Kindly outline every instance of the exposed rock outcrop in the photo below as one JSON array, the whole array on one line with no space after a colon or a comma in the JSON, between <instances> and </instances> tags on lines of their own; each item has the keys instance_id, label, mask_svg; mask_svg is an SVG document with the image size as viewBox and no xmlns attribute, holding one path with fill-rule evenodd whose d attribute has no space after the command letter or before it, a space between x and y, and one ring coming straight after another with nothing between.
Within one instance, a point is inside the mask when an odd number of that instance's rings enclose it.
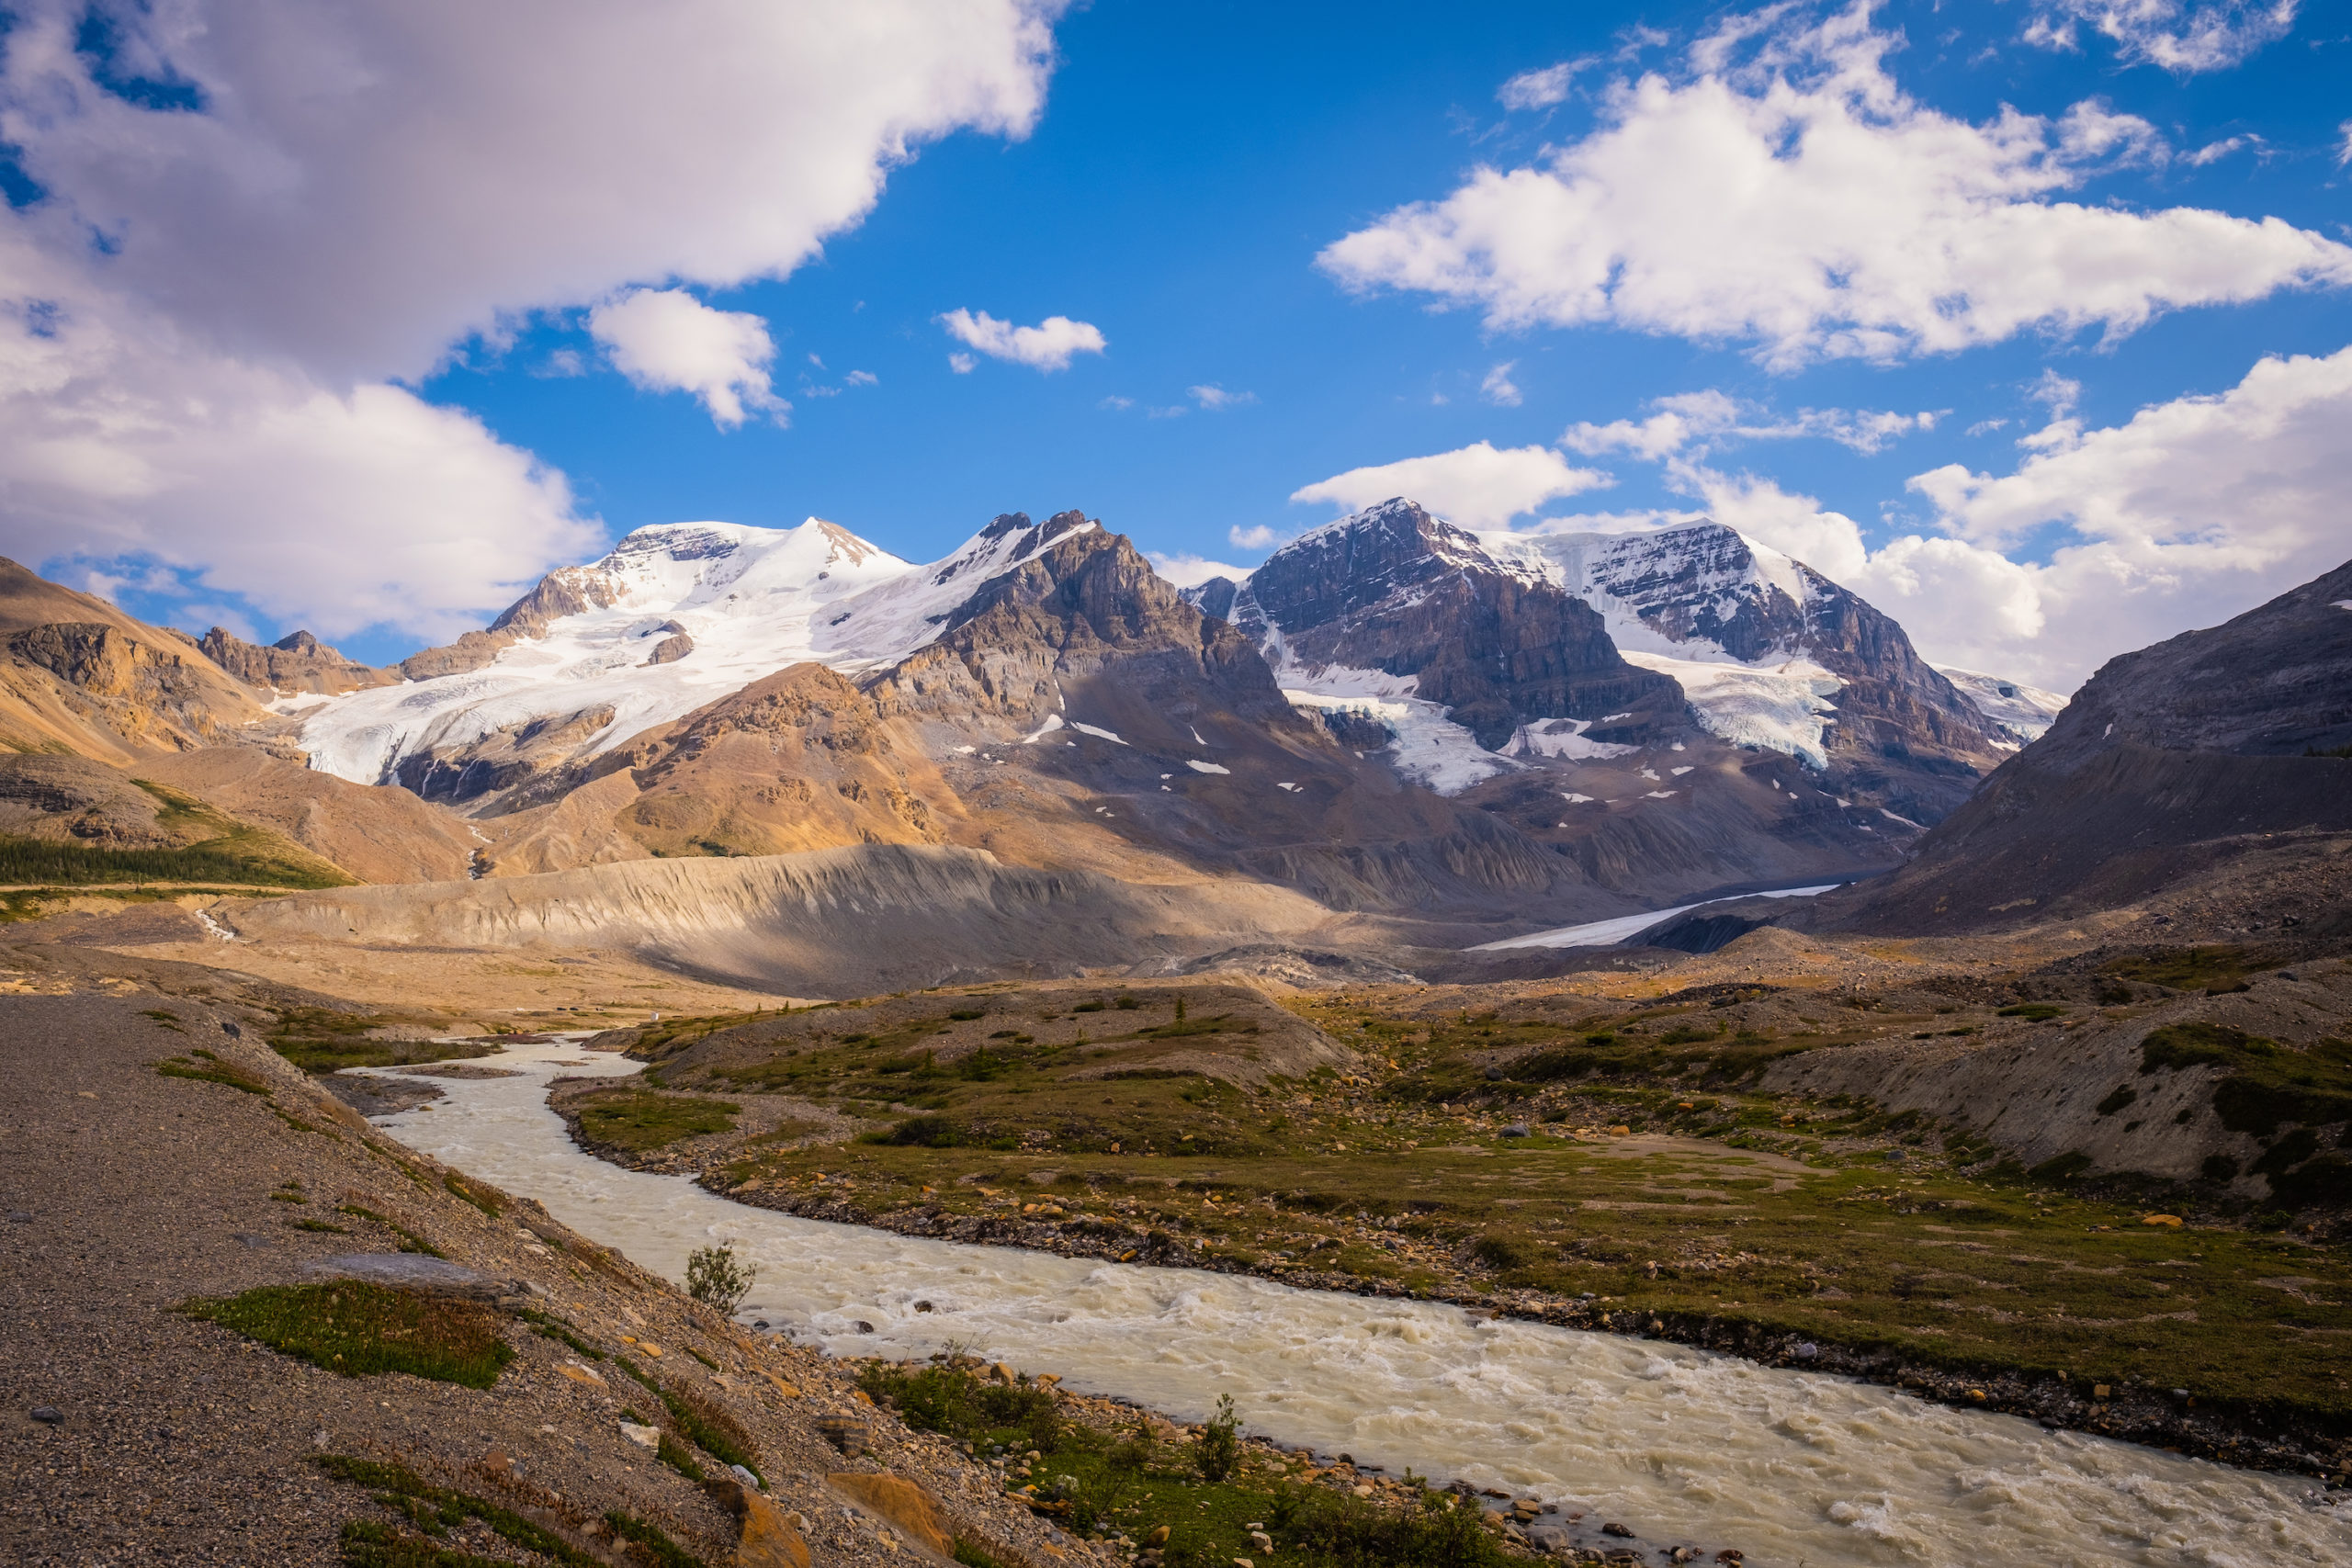
<instances>
[{"instance_id":1,"label":"exposed rock outcrop","mask_svg":"<svg viewBox=\"0 0 2352 1568\"><path fill-rule=\"evenodd\" d=\"M307 630L299 630L267 647L253 644L216 626L198 643L205 655L232 676L249 685L271 693L296 692L334 694L365 688L397 683L399 672L363 665L321 641Z\"/></svg>"}]
</instances>

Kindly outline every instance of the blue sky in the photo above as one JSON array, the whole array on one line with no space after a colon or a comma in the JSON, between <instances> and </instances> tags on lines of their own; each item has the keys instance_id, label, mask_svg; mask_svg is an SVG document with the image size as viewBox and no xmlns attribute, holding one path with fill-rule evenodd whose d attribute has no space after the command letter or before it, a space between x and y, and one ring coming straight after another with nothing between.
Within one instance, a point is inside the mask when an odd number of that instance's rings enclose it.
<instances>
[{"instance_id":1,"label":"blue sky","mask_svg":"<svg viewBox=\"0 0 2352 1568\"><path fill-rule=\"evenodd\" d=\"M829 146L799 127L751 127L757 96L653 160L547 154L487 109L480 190L428 166L387 172L358 132L336 175L412 280L322 235L334 213L280 197L260 239L220 237L115 165L170 140L263 99L284 59L198 27L206 6L126 12L120 59L80 54L88 74L209 85L170 104L96 104L107 123L73 142L29 107L74 62L33 59L39 17L11 35L1 121L44 197L12 212L19 301L62 294L68 322L120 321L115 339L203 336L213 358L172 370L210 388L264 367L280 378L232 439L109 446L62 481L57 429L0 420L0 474L20 503L0 547L191 630L218 619L257 637L311 624L362 658L387 660L475 623L519 581L641 525L701 517L782 526L821 514L917 560L943 554L997 511L1082 507L1159 555L1249 565L1339 505L1290 498L1333 475L1488 445L1586 476L1563 494L1445 469L1485 526L1594 516L1611 527L1710 511L1832 572L1903 618L1933 656L2068 686L2109 653L2237 611L2352 554L2324 434L2352 414L2331 358L2352 343L2351 17L2344 7L2012 0L1841 7L1102 4L1027 20L1051 33L980 68L953 52L857 85L922 139L909 162L875 161L892 126ZM1749 236L1704 216L1713 155L1611 164L1621 188L1602 251L1668 276L1694 254L1720 273L1649 310L1614 299L1575 319L1508 302L1550 283L1453 256L1452 294L1396 267L1317 260L1340 241L1396 231L1399 209L1449 200L1483 167L1536 181L1645 118L1613 93L1646 78L1672 104L1714 79L1736 107L1780 88L1829 102L1838 75L1871 102L1861 128L1887 146L1886 186L1811 177L1827 228L1888 212L1877 268L1892 298L1929 254L1979 299L2050 263L2041 241L1905 207L1906 190L1953 176L2001 215L2064 205L2123 214L2147 231L2054 238L2086 250L2005 317L1939 344L1932 311L1867 350L1835 344L1838 320L1771 329L1808 256L1719 272ZM618 72L605 118L691 117L728 93L697 74L737 14L711 0L703 38L586 57L581 98ZM941 321L959 310L1027 327L1060 316L1100 334L1053 369L972 352ZM1974 168L2003 114L2040 117L2043 177ZM562 195L566 244L496 231L517 181ZM2156 220L2182 209L2278 223L2224 234L2195 268ZM376 573L345 564L383 540L439 528L431 547ZM680 365L742 354L748 378L698 396ZM563 65L498 38L470 41L532 76ZM237 129L299 163L293 126L257 118ZM869 207L819 176L854 166L885 180ZM390 323L378 335L334 320L334 287L348 274L351 312ZM2266 356L2295 356L2275 388L2241 389ZM845 73L813 71L799 85L820 112ZM1021 8L975 4L976 28L1015 28ZM20 304L27 341L43 351L61 335ZM2156 299L2145 320L2112 306L2111 289ZM1862 416L1893 412L1904 428L1857 436ZM283 267L284 301L243 278ZM747 235L763 201L792 219ZM1665 411L1686 430L1633 434ZM82 379L134 374L118 355ZM418 101L447 93L424 65Z\"/></svg>"}]
</instances>

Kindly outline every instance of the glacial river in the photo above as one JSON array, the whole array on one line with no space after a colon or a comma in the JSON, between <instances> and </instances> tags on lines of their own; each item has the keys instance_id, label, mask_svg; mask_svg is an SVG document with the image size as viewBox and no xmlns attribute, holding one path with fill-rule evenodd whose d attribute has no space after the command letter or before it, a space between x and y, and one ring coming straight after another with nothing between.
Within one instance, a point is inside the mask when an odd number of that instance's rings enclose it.
<instances>
[{"instance_id":1,"label":"glacial river","mask_svg":"<svg viewBox=\"0 0 2352 1568\"><path fill-rule=\"evenodd\" d=\"M1928 1403L1880 1387L1753 1364L1682 1347L1528 1324L1482 1321L1445 1305L1355 1298L1210 1272L1121 1265L919 1238L775 1214L716 1198L684 1179L625 1171L580 1153L544 1099L550 1077L630 1074L637 1064L583 1053L562 1043L519 1047L481 1064L519 1069L520 1077L438 1081L449 1097L380 1123L413 1146L542 1203L560 1222L674 1280L695 1247L727 1241L762 1270L744 1312L837 1353L918 1358L952 1342L1022 1368L1063 1373L1065 1385L1196 1419L1230 1393L1252 1432L1442 1481L1458 1476L1626 1522L1656 1562L1658 1545L1739 1546L1757 1568L1878 1565L2219 1568L2352 1562L2352 1501L2331 1506L2316 1485Z\"/></svg>"}]
</instances>

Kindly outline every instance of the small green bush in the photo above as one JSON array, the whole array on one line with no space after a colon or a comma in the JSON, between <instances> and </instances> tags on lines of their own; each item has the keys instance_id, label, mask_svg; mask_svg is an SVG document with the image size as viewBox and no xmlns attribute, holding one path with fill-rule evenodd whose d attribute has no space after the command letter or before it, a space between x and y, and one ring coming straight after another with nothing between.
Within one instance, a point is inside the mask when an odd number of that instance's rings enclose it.
<instances>
[{"instance_id":1,"label":"small green bush","mask_svg":"<svg viewBox=\"0 0 2352 1568\"><path fill-rule=\"evenodd\" d=\"M696 1248L690 1254L687 1269L687 1293L725 1314L731 1314L741 1304L758 1277L757 1268L737 1262L730 1248L723 1246Z\"/></svg>"},{"instance_id":2,"label":"small green bush","mask_svg":"<svg viewBox=\"0 0 2352 1568\"><path fill-rule=\"evenodd\" d=\"M1227 1481L1238 1468L1240 1458L1239 1422L1231 1395L1222 1396L1215 1412L1193 1444L1193 1464L1204 1480L1214 1483Z\"/></svg>"}]
</instances>

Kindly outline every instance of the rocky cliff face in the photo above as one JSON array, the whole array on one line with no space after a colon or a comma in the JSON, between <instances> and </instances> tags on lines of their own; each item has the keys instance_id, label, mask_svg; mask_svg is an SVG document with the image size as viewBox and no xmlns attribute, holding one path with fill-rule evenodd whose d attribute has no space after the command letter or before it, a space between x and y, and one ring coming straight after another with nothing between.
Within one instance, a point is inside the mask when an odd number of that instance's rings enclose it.
<instances>
[{"instance_id":1,"label":"rocky cliff face","mask_svg":"<svg viewBox=\"0 0 2352 1568\"><path fill-rule=\"evenodd\" d=\"M300 630L267 647L249 643L216 625L198 643L204 654L232 676L266 693L311 693L334 694L398 682L399 672L369 667L349 659L306 630Z\"/></svg>"},{"instance_id":2,"label":"rocky cliff face","mask_svg":"<svg viewBox=\"0 0 2352 1568\"><path fill-rule=\"evenodd\" d=\"M2295 839L2315 856L2352 846L2352 563L2348 564L2219 627L2191 632L2109 661L2077 693L2045 735L2002 765L1964 807L1936 829L1904 872L1834 919L1862 930L1944 931L2025 924L2087 910L2119 908L2226 874L2230 866ZM2283 886L2267 922L2283 931L2325 918Z\"/></svg>"},{"instance_id":3,"label":"rocky cliff face","mask_svg":"<svg viewBox=\"0 0 2352 1568\"><path fill-rule=\"evenodd\" d=\"M1532 719L1576 719L1605 724L1593 739L1631 739L1681 705L1674 682L1626 663L1611 639L1602 616L1551 581L1502 569L1470 535L1400 498L1311 534L1279 551L1229 600L1229 609L1246 627L1261 630L1270 652L1285 669L1367 671L1412 682L1416 696L1448 708L1448 716L1492 751Z\"/></svg>"}]
</instances>

